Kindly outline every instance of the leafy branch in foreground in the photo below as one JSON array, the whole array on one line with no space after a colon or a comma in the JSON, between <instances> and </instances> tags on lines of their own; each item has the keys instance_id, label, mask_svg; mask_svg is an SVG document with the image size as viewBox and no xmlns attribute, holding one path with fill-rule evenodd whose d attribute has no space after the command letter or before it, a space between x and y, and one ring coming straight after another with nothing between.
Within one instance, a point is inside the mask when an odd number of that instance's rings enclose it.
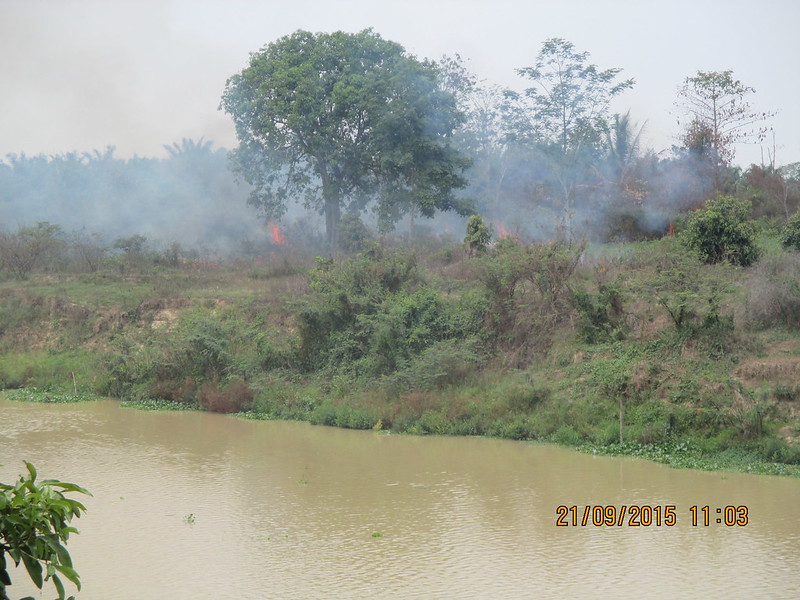
<instances>
[{"instance_id":1,"label":"leafy branch in foreground","mask_svg":"<svg viewBox=\"0 0 800 600\"><path fill-rule=\"evenodd\" d=\"M80 579L72 564L71 557L65 546L70 534L79 532L68 525L74 516L79 518L86 509L82 503L66 497L65 493L73 492L90 495L88 491L77 485L50 479L36 484L37 471L32 464L24 461L29 475L20 476L14 485L0 483L0 600L10 600L6 589L11 583L6 557L6 553L17 566L23 563L33 583L41 590L45 581L52 579L58 593L58 600L65 600L65 588L60 576L65 577L80 590Z\"/></svg>"}]
</instances>

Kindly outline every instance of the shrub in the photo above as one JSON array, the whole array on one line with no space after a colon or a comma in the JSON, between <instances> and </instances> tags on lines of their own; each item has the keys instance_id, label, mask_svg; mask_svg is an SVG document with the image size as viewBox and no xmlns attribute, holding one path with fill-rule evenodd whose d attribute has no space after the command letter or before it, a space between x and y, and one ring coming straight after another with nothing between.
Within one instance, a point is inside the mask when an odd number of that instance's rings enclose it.
<instances>
[{"instance_id":1,"label":"shrub","mask_svg":"<svg viewBox=\"0 0 800 600\"><path fill-rule=\"evenodd\" d=\"M562 425L552 436L552 441L555 443L566 446L578 446L584 443L584 437L571 425Z\"/></svg>"},{"instance_id":2,"label":"shrub","mask_svg":"<svg viewBox=\"0 0 800 600\"><path fill-rule=\"evenodd\" d=\"M188 321L186 325L184 344L187 353L186 360L195 365L194 372L215 381L221 377L230 363L232 358L227 349L228 341L222 324L212 318L198 316Z\"/></svg>"},{"instance_id":3,"label":"shrub","mask_svg":"<svg viewBox=\"0 0 800 600\"><path fill-rule=\"evenodd\" d=\"M652 219L644 208L627 206L619 207L611 206L604 214L602 219L603 225L603 231L602 236L605 241L612 242L639 241L656 239L663 234L664 228L654 224Z\"/></svg>"},{"instance_id":4,"label":"shrub","mask_svg":"<svg viewBox=\"0 0 800 600\"><path fill-rule=\"evenodd\" d=\"M580 316L579 329L579 336L584 342L592 344L613 340L621 340L625 338L627 328L624 319L622 289L617 285L600 284L596 302L588 292L581 290L571 290L572 305Z\"/></svg>"},{"instance_id":5,"label":"shrub","mask_svg":"<svg viewBox=\"0 0 800 600\"><path fill-rule=\"evenodd\" d=\"M548 349L555 326L569 317L572 309L569 303L569 282L586 245L570 246L556 242L551 243L524 245L511 238L503 238L490 253L474 262L486 295L488 307L485 318L487 333L497 345L510 351L509 356L517 366L523 366L535 356L540 355Z\"/></svg>"},{"instance_id":6,"label":"shrub","mask_svg":"<svg viewBox=\"0 0 800 600\"><path fill-rule=\"evenodd\" d=\"M466 235L464 241L467 244L470 257L476 254L480 254L485 252L492 236L490 230L485 224L481 216L474 213L469 219L466 226Z\"/></svg>"},{"instance_id":7,"label":"shrub","mask_svg":"<svg viewBox=\"0 0 800 600\"><path fill-rule=\"evenodd\" d=\"M364 249L365 242L374 239L367 226L363 222L357 212L347 212L341 219L338 232L337 242L340 248L347 252L358 252Z\"/></svg>"},{"instance_id":8,"label":"shrub","mask_svg":"<svg viewBox=\"0 0 800 600\"><path fill-rule=\"evenodd\" d=\"M34 227L20 228L15 234L0 232L0 266L11 272L16 279L23 280L36 268L47 262L53 261L61 254L60 250L66 245L63 239L63 232L59 226L45 222L39 222Z\"/></svg>"},{"instance_id":9,"label":"shrub","mask_svg":"<svg viewBox=\"0 0 800 600\"><path fill-rule=\"evenodd\" d=\"M239 412L249 407L252 403L254 394L246 382L237 380L230 383L221 390L215 382L207 382L200 389L198 393L198 402L203 409L214 412L227 413Z\"/></svg>"},{"instance_id":10,"label":"shrub","mask_svg":"<svg viewBox=\"0 0 800 600\"><path fill-rule=\"evenodd\" d=\"M794 214L786 223L781 234L781 240L784 247L796 251L800 251L800 211Z\"/></svg>"},{"instance_id":11,"label":"shrub","mask_svg":"<svg viewBox=\"0 0 800 600\"><path fill-rule=\"evenodd\" d=\"M748 296L746 317L749 324L761 328L774 327L800 328L800 255L790 253L774 257L769 257L760 262L755 268L752 278L748 282Z\"/></svg>"},{"instance_id":12,"label":"shrub","mask_svg":"<svg viewBox=\"0 0 800 600\"><path fill-rule=\"evenodd\" d=\"M384 383L389 389L399 393L407 391L427 391L444 387L462 382L476 372L480 359L476 341L472 338L451 339L434 342L409 361L405 367L383 378Z\"/></svg>"},{"instance_id":13,"label":"shrub","mask_svg":"<svg viewBox=\"0 0 800 600\"><path fill-rule=\"evenodd\" d=\"M504 398L509 410L516 413L529 413L550 397L550 390L546 387L535 385L515 385L504 392Z\"/></svg>"},{"instance_id":14,"label":"shrub","mask_svg":"<svg viewBox=\"0 0 800 600\"><path fill-rule=\"evenodd\" d=\"M159 398L171 401L171 402L186 403L194 402L197 390L197 385L193 379L189 377L184 377L184 379L159 379L151 384L148 391L149 398Z\"/></svg>"},{"instance_id":15,"label":"shrub","mask_svg":"<svg viewBox=\"0 0 800 600\"><path fill-rule=\"evenodd\" d=\"M726 261L739 266L749 266L759 258L759 252L755 244L755 225L749 220L752 210L750 201L741 201L725 196L719 196L708 201L705 208L697 211L688 219L686 229L681 233L684 243L696 253L703 262L710 264Z\"/></svg>"},{"instance_id":16,"label":"shrub","mask_svg":"<svg viewBox=\"0 0 800 600\"><path fill-rule=\"evenodd\" d=\"M463 353L453 352L455 360L446 365L435 353L427 357L424 365L416 359L446 340L463 339L480 331L481 321L475 317L475 302L456 304L446 301L438 291L427 285L419 285L414 254L403 252L387 252L376 246L365 252L354 256L338 265L323 262L311 274L312 295L302 305L298 315L299 339L298 355L305 368L373 377L404 371L414 364L420 367L420 377L431 383L442 375L447 379L453 371L458 369Z\"/></svg>"}]
</instances>

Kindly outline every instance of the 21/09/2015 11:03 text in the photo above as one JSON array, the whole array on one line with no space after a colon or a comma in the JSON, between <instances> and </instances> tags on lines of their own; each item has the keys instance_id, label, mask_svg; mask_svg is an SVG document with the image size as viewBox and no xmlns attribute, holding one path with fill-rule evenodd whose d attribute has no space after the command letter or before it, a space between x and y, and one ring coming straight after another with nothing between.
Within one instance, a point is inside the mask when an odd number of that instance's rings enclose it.
<instances>
[{"instance_id":1,"label":"21/09/2015 11:03 text","mask_svg":"<svg viewBox=\"0 0 800 600\"><path fill-rule=\"evenodd\" d=\"M584 507L560 505L556 507L555 525L559 527L580 526L619 526L638 527L661 526L671 527L677 525L679 518L676 505L588 505ZM687 512L693 527L701 526L722 525L730 527L747 525L749 521L749 511L747 506L741 505L737 506L729 505L723 507L701 506L690 506Z\"/></svg>"}]
</instances>

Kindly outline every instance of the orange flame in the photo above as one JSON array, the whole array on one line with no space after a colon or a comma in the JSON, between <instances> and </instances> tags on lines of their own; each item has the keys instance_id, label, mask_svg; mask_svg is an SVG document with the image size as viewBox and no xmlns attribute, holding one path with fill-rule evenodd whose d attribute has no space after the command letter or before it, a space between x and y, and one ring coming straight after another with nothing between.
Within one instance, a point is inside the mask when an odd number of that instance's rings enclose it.
<instances>
[{"instance_id":1,"label":"orange flame","mask_svg":"<svg viewBox=\"0 0 800 600\"><path fill-rule=\"evenodd\" d=\"M667 234L670 238L671 237L675 235L675 233L672 221L671 223L670 221Z\"/></svg>"},{"instance_id":2,"label":"orange flame","mask_svg":"<svg viewBox=\"0 0 800 600\"><path fill-rule=\"evenodd\" d=\"M288 246L289 242L281 231L279 226L277 223L270 221L267 226L270 228L272 240L274 244L284 246Z\"/></svg>"},{"instance_id":3,"label":"orange flame","mask_svg":"<svg viewBox=\"0 0 800 600\"><path fill-rule=\"evenodd\" d=\"M502 222L496 222L497 232L498 232L497 237L498 240L509 238L519 242L519 234L514 232L509 232L505 226Z\"/></svg>"}]
</instances>

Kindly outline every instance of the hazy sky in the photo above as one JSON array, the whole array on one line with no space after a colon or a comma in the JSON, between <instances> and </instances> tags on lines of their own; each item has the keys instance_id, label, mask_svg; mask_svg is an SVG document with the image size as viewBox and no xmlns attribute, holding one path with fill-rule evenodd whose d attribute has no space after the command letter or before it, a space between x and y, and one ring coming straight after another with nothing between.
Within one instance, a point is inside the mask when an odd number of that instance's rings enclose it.
<instances>
[{"instance_id":1,"label":"hazy sky","mask_svg":"<svg viewBox=\"0 0 800 600\"><path fill-rule=\"evenodd\" d=\"M796 0L669 0L553 0L549 2L497 0L224 0L0 0L0 158L9 153L48 154L116 146L118 156L164 156L162 145L188 138L212 140L219 146L235 147L236 141L230 118L217 109L226 79L246 66L249 53L295 30L356 32L368 27L420 57L439 59L443 54L460 53L483 80L520 90L526 85L513 69L532 65L545 38L565 37L601 68L623 67L622 76L635 78L636 85L617 99L614 109L623 112L631 108L633 120L646 124L646 143L658 151L670 147L678 133L674 104L679 83L699 70L734 70L734 76L757 90L751 99L755 109L779 111L773 119L778 164L800 161L800 76L794 64L800 55L800 2ZM761 162L762 147L744 146L738 148L737 163Z\"/></svg>"}]
</instances>

